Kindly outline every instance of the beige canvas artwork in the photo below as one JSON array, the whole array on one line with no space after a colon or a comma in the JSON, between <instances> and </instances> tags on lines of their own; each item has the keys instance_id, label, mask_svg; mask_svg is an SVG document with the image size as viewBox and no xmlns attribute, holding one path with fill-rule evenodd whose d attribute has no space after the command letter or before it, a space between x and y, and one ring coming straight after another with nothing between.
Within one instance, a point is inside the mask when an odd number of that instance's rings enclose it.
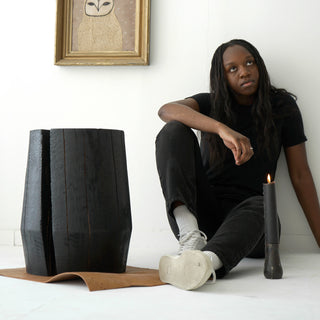
<instances>
[{"instance_id":1,"label":"beige canvas artwork","mask_svg":"<svg viewBox=\"0 0 320 320\"><path fill-rule=\"evenodd\" d=\"M98 52L101 51L134 51L135 47L135 36L136 0L73 0L72 25L72 51Z\"/></svg>"}]
</instances>

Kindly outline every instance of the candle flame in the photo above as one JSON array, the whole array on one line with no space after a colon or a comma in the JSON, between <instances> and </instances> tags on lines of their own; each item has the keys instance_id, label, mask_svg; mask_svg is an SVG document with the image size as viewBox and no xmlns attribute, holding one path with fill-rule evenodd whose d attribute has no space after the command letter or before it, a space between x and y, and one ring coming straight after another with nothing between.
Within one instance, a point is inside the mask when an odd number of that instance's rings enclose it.
<instances>
[{"instance_id":1,"label":"candle flame","mask_svg":"<svg viewBox=\"0 0 320 320\"><path fill-rule=\"evenodd\" d=\"M267 176L267 179L268 183L271 183L271 177L269 173Z\"/></svg>"}]
</instances>

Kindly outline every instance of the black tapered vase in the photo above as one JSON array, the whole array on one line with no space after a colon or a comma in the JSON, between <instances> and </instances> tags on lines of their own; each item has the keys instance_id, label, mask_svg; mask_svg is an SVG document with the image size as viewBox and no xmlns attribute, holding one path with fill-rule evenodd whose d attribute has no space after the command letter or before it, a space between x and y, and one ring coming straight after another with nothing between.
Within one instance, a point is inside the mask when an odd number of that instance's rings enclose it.
<instances>
[{"instance_id":1,"label":"black tapered vase","mask_svg":"<svg viewBox=\"0 0 320 320\"><path fill-rule=\"evenodd\" d=\"M49 130L35 130L30 132L30 141L21 229L27 272L32 274L43 275L53 275L58 273L76 271L111 272L125 272L132 227L124 137L123 131L115 130L91 129L53 129Z\"/></svg>"}]
</instances>

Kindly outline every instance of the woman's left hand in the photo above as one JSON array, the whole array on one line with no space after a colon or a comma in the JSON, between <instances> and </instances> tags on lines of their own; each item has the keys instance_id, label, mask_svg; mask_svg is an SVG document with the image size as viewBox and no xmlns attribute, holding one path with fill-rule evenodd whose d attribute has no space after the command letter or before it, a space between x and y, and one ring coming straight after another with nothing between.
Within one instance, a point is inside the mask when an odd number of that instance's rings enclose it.
<instances>
[{"instance_id":1,"label":"woman's left hand","mask_svg":"<svg viewBox=\"0 0 320 320\"><path fill-rule=\"evenodd\" d=\"M219 131L219 135L220 137L223 141L226 147L230 149L233 153L236 165L241 165L248 161L253 155L254 153L249 139L245 136L236 131L233 130L225 125L221 125Z\"/></svg>"}]
</instances>

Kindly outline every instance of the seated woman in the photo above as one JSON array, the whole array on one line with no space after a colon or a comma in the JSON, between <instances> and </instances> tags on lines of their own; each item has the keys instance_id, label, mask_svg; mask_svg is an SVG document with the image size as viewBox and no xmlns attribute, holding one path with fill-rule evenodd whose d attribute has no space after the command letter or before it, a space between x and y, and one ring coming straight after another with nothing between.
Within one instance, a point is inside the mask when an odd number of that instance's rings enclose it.
<instances>
[{"instance_id":1,"label":"seated woman","mask_svg":"<svg viewBox=\"0 0 320 320\"><path fill-rule=\"evenodd\" d=\"M291 180L302 208L308 220L318 244L320 247L320 210L317 194L307 160L305 148L305 137L301 115L293 95L284 90L272 86L263 60L255 47L245 40L232 40L221 45L213 55L210 76L210 93L200 93L186 99L166 104L159 109L159 117L167 123L157 137L156 144L157 167L166 204L168 219L173 232L180 243L180 249L177 256L165 256L161 258L159 266L161 280L186 290L196 289L204 284L210 276L223 277L245 257L264 257L264 213L262 188L269 172L274 178L281 147L284 148ZM190 128L202 131L200 147L196 136Z\"/></svg>"}]
</instances>

